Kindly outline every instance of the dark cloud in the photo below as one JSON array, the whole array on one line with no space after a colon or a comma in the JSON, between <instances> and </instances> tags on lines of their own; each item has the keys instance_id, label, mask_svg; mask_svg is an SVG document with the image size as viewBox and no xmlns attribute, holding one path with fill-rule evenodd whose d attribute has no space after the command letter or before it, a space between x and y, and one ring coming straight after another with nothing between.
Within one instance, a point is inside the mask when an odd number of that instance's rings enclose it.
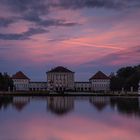
<instances>
[{"instance_id":1,"label":"dark cloud","mask_svg":"<svg viewBox=\"0 0 140 140\"><path fill-rule=\"evenodd\" d=\"M56 4L55 2L51 3L52 5L52 6L56 7L69 8L76 9L88 7L86 8L96 8L94 7L101 8L111 8L116 9L120 8L118 9L133 7L137 7L139 5L140 7L140 1L138 0L58 0L58 1Z\"/></svg>"},{"instance_id":2,"label":"dark cloud","mask_svg":"<svg viewBox=\"0 0 140 140\"><path fill-rule=\"evenodd\" d=\"M40 18L44 15L47 15L49 13L49 9L52 5L51 6L52 1L48 2L48 0L1 0L0 3L1 5L1 3L5 5L11 10L14 12L19 12L20 16L16 17L18 20L22 20L23 19L27 21L32 22L39 26L49 27L50 26L65 26L70 27L68 26L73 26L77 25L77 23L69 22L64 21L66 20L52 19L44 19ZM6 26L6 25L8 26L12 21L8 19L3 19L0 23L0 25Z\"/></svg>"},{"instance_id":3,"label":"dark cloud","mask_svg":"<svg viewBox=\"0 0 140 140\"><path fill-rule=\"evenodd\" d=\"M6 4L13 8L12 9L17 11L17 10L21 12L34 11L38 13L45 14L47 13L50 7L54 7L56 6L66 8L71 8L75 9L75 8L92 7L99 7L112 8L129 7L134 7L139 5L140 7L140 1L138 0L1 0L0 2L4 4Z\"/></svg>"},{"instance_id":4,"label":"dark cloud","mask_svg":"<svg viewBox=\"0 0 140 140\"><path fill-rule=\"evenodd\" d=\"M22 18L25 20L27 20L31 22L34 22L36 25L45 27L54 26L71 26L80 25L78 23L70 22L66 22L65 20L55 19L43 19L39 17L39 16L34 13L31 15L26 15Z\"/></svg>"},{"instance_id":5,"label":"dark cloud","mask_svg":"<svg viewBox=\"0 0 140 140\"><path fill-rule=\"evenodd\" d=\"M30 12L34 11L35 12L39 14L47 13L48 9L47 1L49 0L1 0L0 3L6 5L14 11L18 11L23 13Z\"/></svg>"},{"instance_id":6,"label":"dark cloud","mask_svg":"<svg viewBox=\"0 0 140 140\"><path fill-rule=\"evenodd\" d=\"M59 3L52 3L52 6L57 7L67 8L76 9L87 7L91 8L95 7L99 7L112 8L120 6L120 5L117 1L117 3L111 0L59 0Z\"/></svg>"},{"instance_id":7,"label":"dark cloud","mask_svg":"<svg viewBox=\"0 0 140 140\"><path fill-rule=\"evenodd\" d=\"M37 24L41 26L47 27L50 26L71 26L80 25L78 23L70 22L66 22L65 20L53 19L49 19L47 20L43 20L37 21Z\"/></svg>"},{"instance_id":8,"label":"dark cloud","mask_svg":"<svg viewBox=\"0 0 140 140\"><path fill-rule=\"evenodd\" d=\"M41 18L44 14L45 15L49 14L50 10L50 8L55 8L55 7L67 9L72 9L91 8L99 8L116 9L120 9L134 7L140 7L140 0L0 0L0 5L3 5L9 7L7 8L13 12L17 12L21 15L20 16L19 20L22 19L32 22L34 22L36 25L48 27L49 26L67 26L65 27L74 26L78 24L76 23L70 23L63 20L55 19L47 19L45 20ZM0 21L0 26L4 26L5 27L14 21L7 19L3 19L1 20Z\"/></svg>"},{"instance_id":9,"label":"dark cloud","mask_svg":"<svg viewBox=\"0 0 140 140\"><path fill-rule=\"evenodd\" d=\"M15 19L9 18L0 18L0 27L7 27L11 24L15 22Z\"/></svg>"},{"instance_id":10,"label":"dark cloud","mask_svg":"<svg viewBox=\"0 0 140 140\"><path fill-rule=\"evenodd\" d=\"M20 34L0 34L0 39L3 40L24 40L28 39L32 36L38 34L49 32L45 30L40 28L31 28L26 32L24 32Z\"/></svg>"},{"instance_id":11,"label":"dark cloud","mask_svg":"<svg viewBox=\"0 0 140 140\"><path fill-rule=\"evenodd\" d=\"M17 18L18 16L18 20L23 19L28 20L26 21L39 22L40 20L40 16L45 15L49 14L48 13L48 5L44 3L48 2L45 0L0 0L0 5L4 5L5 6L11 11L14 13L18 13Z\"/></svg>"}]
</instances>

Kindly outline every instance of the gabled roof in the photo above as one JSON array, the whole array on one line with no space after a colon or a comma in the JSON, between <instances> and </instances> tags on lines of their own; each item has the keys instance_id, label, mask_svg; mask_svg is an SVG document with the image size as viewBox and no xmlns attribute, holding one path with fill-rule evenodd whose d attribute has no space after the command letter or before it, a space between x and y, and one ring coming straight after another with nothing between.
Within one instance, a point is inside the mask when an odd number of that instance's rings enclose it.
<instances>
[{"instance_id":1,"label":"gabled roof","mask_svg":"<svg viewBox=\"0 0 140 140\"><path fill-rule=\"evenodd\" d=\"M111 79L109 77L102 72L100 71L99 71L88 80L97 79Z\"/></svg>"},{"instance_id":2,"label":"gabled roof","mask_svg":"<svg viewBox=\"0 0 140 140\"><path fill-rule=\"evenodd\" d=\"M57 66L59 67L56 67L47 72L48 73L55 73L53 72L57 73L56 72L69 73L75 73L70 70L62 66Z\"/></svg>"},{"instance_id":3,"label":"gabled roof","mask_svg":"<svg viewBox=\"0 0 140 140\"><path fill-rule=\"evenodd\" d=\"M19 111L21 111L27 104L27 102L22 102L24 103L20 102L22 103L18 102L16 103L12 103L13 106Z\"/></svg>"},{"instance_id":4,"label":"gabled roof","mask_svg":"<svg viewBox=\"0 0 140 140\"><path fill-rule=\"evenodd\" d=\"M13 74L12 79L26 79L31 80L22 72L21 71L17 72L14 76Z\"/></svg>"}]
</instances>

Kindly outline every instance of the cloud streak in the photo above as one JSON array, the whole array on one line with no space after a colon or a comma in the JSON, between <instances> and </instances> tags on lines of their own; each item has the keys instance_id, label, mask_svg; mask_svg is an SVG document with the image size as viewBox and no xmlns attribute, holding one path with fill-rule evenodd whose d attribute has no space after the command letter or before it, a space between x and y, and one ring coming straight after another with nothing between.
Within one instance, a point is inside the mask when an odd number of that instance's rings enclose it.
<instances>
[{"instance_id":1,"label":"cloud streak","mask_svg":"<svg viewBox=\"0 0 140 140\"><path fill-rule=\"evenodd\" d=\"M0 39L5 40L26 40L31 38L29 37L32 37L34 35L45 33L49 32L45 30L40 28L30 28L29 30L20 34L0 34Z\"/></svg>"},{"instance_id":2,"label":"cloud streak","mask_svg":"<svg viewBox=\"0 0 140 140\"><path fill-rule=\"evenodd\" d=\"M40 18L39 16L32 14L34 15L28 15L23 18L25 20L32 22L34 22L36 25L46 27L46 28L52 26L62 26L66 27L78 25L80 24L73 22L68 22L64 20L56 19L45 19L45 20Z\"/></svg>"},{"instance_id":3,"label":"cloud streak","mask_svg":"<svg viewBox=\"0 0 140 140\"><path fill-rule=\"evenodd\" d=\"M131 63L139 64L139 59L140 59L139 55L140 51L140 46L134 46L136 47L132 47L128 49L122 51L118 51L113 53L108 54L100 58L95 60L95 61L88 62L86 65L90 67L99 66L99 65L108 67L109 66L118 66L129 65ZM138 57L133 57L136 56Z\"/></svg>"}]
</instances>

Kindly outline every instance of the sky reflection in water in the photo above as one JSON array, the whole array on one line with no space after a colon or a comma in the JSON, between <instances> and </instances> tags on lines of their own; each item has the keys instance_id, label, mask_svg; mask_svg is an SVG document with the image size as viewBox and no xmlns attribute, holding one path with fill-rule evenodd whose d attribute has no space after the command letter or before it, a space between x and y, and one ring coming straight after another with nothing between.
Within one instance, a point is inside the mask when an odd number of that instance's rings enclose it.
<instances>
[{"instance_id":1,"label":"sky reflection in water","mask_svg":"<svg viewBox=\"0 0 140 140\"><path fill-rule=\"evenodd\" d=\"M139 129L140 131L140 98L126 98L117 97L119 98L111 97L43 97L45 98L25 97L4 98L0 97L0 140L79 140L104 140L139 140L140 136Z\"/></svg>"}]
</instances>

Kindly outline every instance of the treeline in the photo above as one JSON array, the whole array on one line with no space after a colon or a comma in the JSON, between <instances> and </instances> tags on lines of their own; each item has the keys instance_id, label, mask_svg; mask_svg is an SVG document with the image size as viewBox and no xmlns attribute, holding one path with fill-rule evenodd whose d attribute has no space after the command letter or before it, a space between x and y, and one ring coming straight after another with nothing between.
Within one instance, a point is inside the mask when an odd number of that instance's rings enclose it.
<instances>
[{"instance_id":1,"label":"treeline","mask_svg":"<svg viewBox=\"0 0 140 140\"><path fill-rule=\"evenodd\" d=\"M117 74L113 74L113 72L110 77L111 77L111 82L110 87L112 91L121 91L123 87L125 91L130 91L131 87L133 87L133 90L136 91L138 90L138 84L140 80L140 65L136 65L138 66L130 67L132 66L120 68L116 73Z\"/></svg>"},{"instance_id":2,"label":"treeline","mask_svg":"<svg viewBox=\"0 0 140 140\"><path fill-rule=\"evenodd\" d=\"M8 91L9 89L12 90L13 86L13 82L9 75L7 73L3 73L5 74L0 73L0 91Z\"/></svg>"}]
</instances>

